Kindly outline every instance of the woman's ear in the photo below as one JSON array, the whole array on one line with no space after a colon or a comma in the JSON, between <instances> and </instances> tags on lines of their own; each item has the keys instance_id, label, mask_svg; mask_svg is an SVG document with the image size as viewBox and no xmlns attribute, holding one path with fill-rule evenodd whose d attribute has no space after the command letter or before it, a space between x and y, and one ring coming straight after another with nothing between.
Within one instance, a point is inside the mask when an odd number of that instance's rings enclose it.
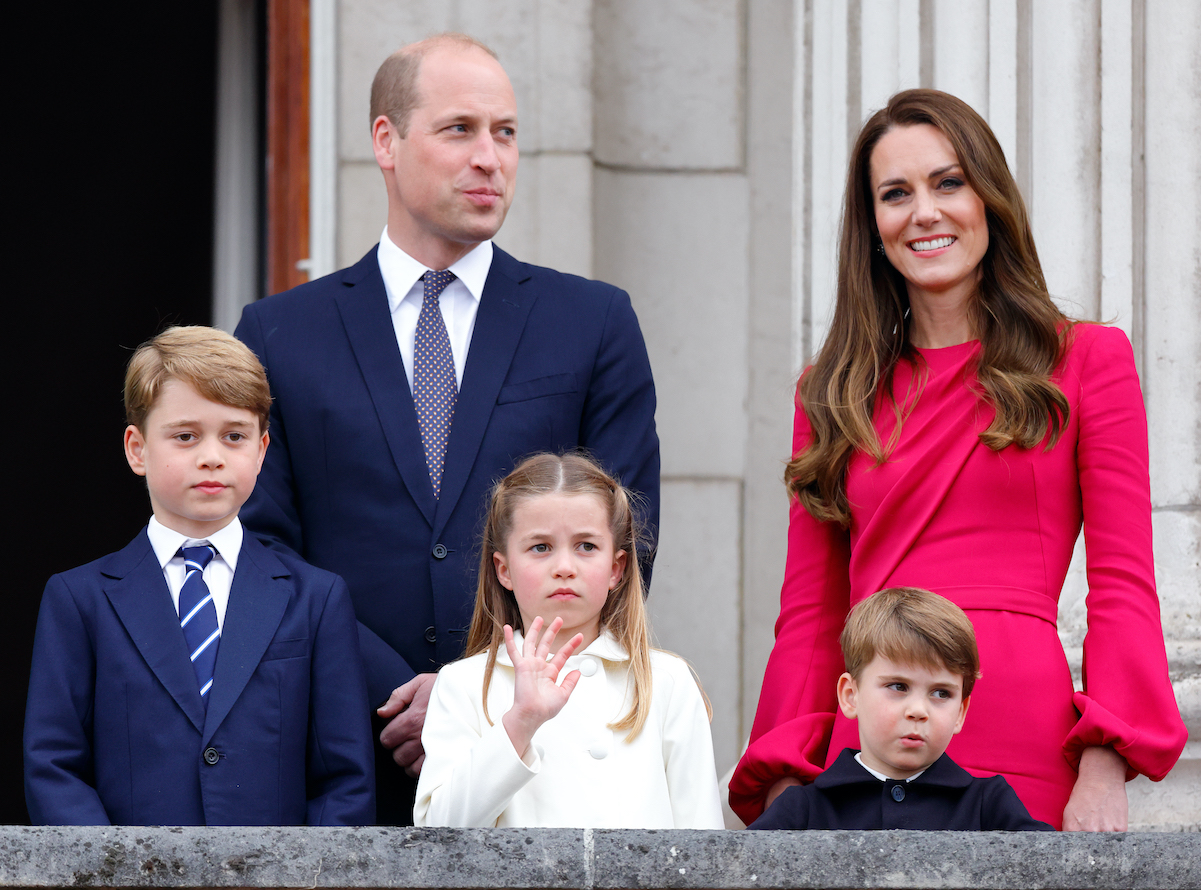
<instances>
[{"instance_id":1,"label":"woman's ear","mask_svg":"<svg viewBox=\"0 0 1201 890\"><path fill-rule=\"evenodd\" d=\"M843 715L849 719L854 719L857 715L857 683L850 673L845 672L838 678L837 695L838 702Z\"/></svg>"}]
</instances>

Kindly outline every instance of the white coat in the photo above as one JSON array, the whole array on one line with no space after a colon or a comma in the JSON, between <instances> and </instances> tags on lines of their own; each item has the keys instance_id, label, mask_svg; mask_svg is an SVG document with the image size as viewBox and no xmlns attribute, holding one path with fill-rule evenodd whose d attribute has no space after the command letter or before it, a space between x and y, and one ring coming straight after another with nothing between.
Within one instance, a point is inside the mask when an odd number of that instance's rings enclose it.
<instances>
[{"instance_id":1,"label":"white coat","mask_svg":"<svg viewBox=\"0 0 1201 890\"><path fill-rule=\"evenodd\" d=\"M697 684L683 659L654 649L651 653L653 688L650 715L640 734L630 743L625 732L607 728L630 710L628 656L614 637L604 631L595 642L569 659L560 677L578 668L582 677L561 712L537 729L525 759L520 759L501 722L514 699L514 669L503 646L499 652L489 692L490 727L481 703L486 652L448 665L440 671L432 691L422 737L426 756L418 783L414 825L465 827L723 828L708 716Z\"/></svg>"}]
</instances>

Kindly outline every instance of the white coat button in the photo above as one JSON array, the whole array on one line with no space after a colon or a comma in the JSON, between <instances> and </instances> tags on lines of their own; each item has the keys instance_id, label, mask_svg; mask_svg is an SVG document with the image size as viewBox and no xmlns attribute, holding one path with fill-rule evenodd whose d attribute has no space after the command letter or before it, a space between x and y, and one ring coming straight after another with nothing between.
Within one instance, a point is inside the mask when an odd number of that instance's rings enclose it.
<instances>
[{"instance_id":1,"label":"white coat button","mask_svg":"<svg viewBox=\"0 0 1201 890\"><path fill-rule=\"evenodd\" d=\"M604 741L598 740L592 744L589 750L590 755L595 759L600 760L608 756L608 744Z\"/></svg>"},{"instance_id":2,"label":"white coat button","mask_svg":"<svg viewBox=\"0 0 1201 890\"><path fill-rule=\"evenodd\" d=\"M598 662L595 658L587 657L581 660L578 668L582 676L586 677L590 677L596 674L599 668Z\"/></svg>"}]
</instances>

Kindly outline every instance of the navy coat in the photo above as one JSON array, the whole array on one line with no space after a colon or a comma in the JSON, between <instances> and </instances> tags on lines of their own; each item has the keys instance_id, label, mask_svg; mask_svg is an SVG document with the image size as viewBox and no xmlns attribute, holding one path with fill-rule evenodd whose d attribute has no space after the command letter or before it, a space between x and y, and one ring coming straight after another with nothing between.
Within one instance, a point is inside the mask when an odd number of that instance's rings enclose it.
<instances>
[{"instance_id":1,"label":"navy coat","mask_svg":"<svg viewBox=\"0 0 1201 890\"><path fill-rule=\"evenodd\" d=\"M645 499L647 520L658 524L659 452L654 420L655 394L645 345L628 295L615 287L519 262L497 247L480 303L449 435L439 499L434 499L412 397L393 327L375 247L354 266L247 306L236 333L264 363L272 385L271 443L258 484L241 515L248 527L346 579L354 603L371 702L381 705L396 686L461 656L474 602L480 534L491 486L529 453L584 447Z\"/></svg>"},{"instance_id":2,"label":"navy coat","mask_svg":"<svg viewBox=\"0 0 1201 890\"><path fill-rule=\"evenodd\" d=\"M844 749L834 763L810 784L787 788L749 828L764 829L874 830L879 829L991 831L1000 830L1054 830L1050 825L1033 819L1003 776L976 778L961 768L945 753L912 782L892 780L882 782L855 761L855 749Z\"/></svg>"},{"instance_id":3,"label":"navy coat","mask_svg":"<svg viewBox=\"0 0 1201 890\"><path fill-rule=\"evenodd\" d=\"M375 814L372 741L352 610L343 580L287 554L275 553L246 533L234 574L206 712L163 572L144 530L121 551L51 578L43 595L36 632L24 734L26 799L33 824L228 825L316 824L331 825L372 824Z\"/></svg>"}]
</instances>

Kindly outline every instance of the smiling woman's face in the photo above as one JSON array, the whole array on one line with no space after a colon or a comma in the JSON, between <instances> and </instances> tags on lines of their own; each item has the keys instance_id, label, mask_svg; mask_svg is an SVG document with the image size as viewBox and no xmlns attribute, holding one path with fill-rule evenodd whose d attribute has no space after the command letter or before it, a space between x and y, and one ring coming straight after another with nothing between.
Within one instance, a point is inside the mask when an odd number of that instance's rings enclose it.
<instances>
[{"instance_id":1,"label":"smiling woman's face","mask_svg":"<svg viewBox=\"0 0 1201 890\"><path fill-rule=\"evenodd\" d=\"M979 266L990 242L984 203L966 180L953 147L943 132L931 125L919 124L892 128L880 138L870 157L870 174L876 223L888 260L906 279L911 303L939 295L965 301L976 288L980 275Z\"/></svg>"}]
</instances>

